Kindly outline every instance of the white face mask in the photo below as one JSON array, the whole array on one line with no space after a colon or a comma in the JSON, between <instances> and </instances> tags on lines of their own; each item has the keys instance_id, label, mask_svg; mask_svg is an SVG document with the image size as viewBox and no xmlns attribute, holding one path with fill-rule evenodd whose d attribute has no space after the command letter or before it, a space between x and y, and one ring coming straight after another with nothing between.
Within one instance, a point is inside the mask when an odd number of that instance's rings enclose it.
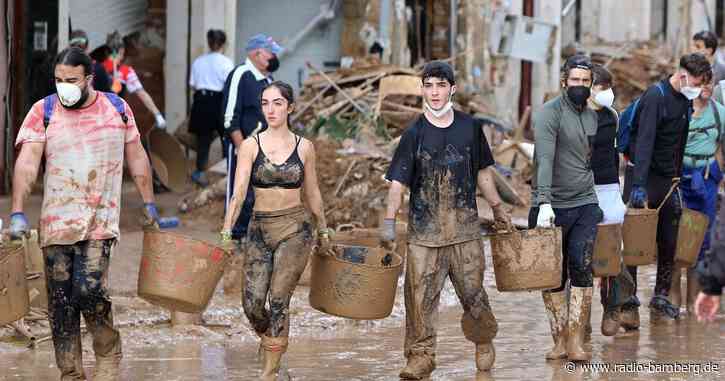
<instances>
[{"instance_id":1,"label":"white face mask","mask_svg":"<svg viewBox=\"0 0 725 381\"><path fill-rule=\"evenodd\" d=\"M600 92L595 95L594 100L598 105L604 107L608 108L612 107L614 99L614 95L613 90L610 88Z\"/></svg>"},{"instance_id":2,"label":"white face mask","mask_svg":"<svg viewBox=\"0 0 725 381\"><path fill-rule=\"evenodd\" d=\"M425 110L426 110L432 114L437 118L441 118L443 116L449 111L452 109L453 104L451 100L452 100L453 92L449 97L449 99L447 103L442 107L438 110L433 109L428 103L427 101L423 101L424 105Z\"/></svg>"},{"instance_id":3,"label":"white face mask","mask_svg":"<svg viewBox=\"0 0 725 381\"><path fill-rule=\"evenodd\" d=\"M699 96L703 88L699 87L693 87L689 86L689 75L686 74L686 86L682 86L680 90L681 93L689 100L693 100Z\"/></svg>"},{"instance_id":4,"label":"white face mask","mask_svg":"<svg viewBox=\"0 0 725 381\"><path fill-rule=\"evenodd\" d=\"M62 104L67 107L71 107L77 104L81 98L82 92L79 86L73 84L65 83L56 83L57 94L59 99Z\"/></svg>"}]
</instances>

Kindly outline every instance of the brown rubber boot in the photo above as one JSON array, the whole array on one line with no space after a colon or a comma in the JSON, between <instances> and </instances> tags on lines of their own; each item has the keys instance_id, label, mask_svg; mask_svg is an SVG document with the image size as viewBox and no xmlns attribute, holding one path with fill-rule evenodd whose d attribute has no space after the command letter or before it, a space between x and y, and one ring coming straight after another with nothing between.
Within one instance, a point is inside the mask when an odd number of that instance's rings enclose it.
<instances>
[{"instance_id":1,"label":"brown rubber boot","mask_svg":"<svg viewBox=\"0 0 725 381\"><path fill-rule=\"evenodd\" d=\"M695 314L694 305L696 300L699 293L701 289L698 279L697 275L694 268L688 268L687 271L687 294L686 292L687 300L686 299L687 306L687 310L689 314Z\"/></svg>"},{"instance_id":2,"label":"brown rubber boot","mask_svg":"<svg viewBox=\"0 0 725 381\"><path fill-rule=\"evenodd\" d=\"M567 294L566 289L559 292L542 292L542 295L549 320L554 346L546 355L546 360L551 360L562 359L567 357L566 343L568 312Z\"/></svg>"},{"instance_id":3,"label":"brown rubber boot","mask_svg":"<svg viewBox=\"0 0 725 381\"><path fill-rule=\"evenodd\" d=\"M614 336L618 332L620 327L619 314L619 310L615 310L611 311L604 311L602 318L601 327L601 331L602 335L607 336Z\"/></svg>"},{"instance_id":4,"label":"brown rubber boot","mask_svg":"<svg viewBox=\"0 0 725 381\"><path fill-rule=\"evenodd\" d=\"M584 341L584 332L586 328L586 320L591 311L592 287L571 287L570 294L568 323L567 326L568 335L566 345L567 358L571 361L589 361L591 358L591 353L586 351L583 347Z\"/></svg>"},{"instance_id":5,"label":"brown rubber boot","mask_svg":"<svg viewBox=\"0 0 725 381\"><path fill-rule=\"evenodd\" d=\"M408 358L406 367L400 372L399 377L403 379L420 380L428 377L432 373L435 368L435 361L427 355L423 354L424 355L410 355Z\"/></svg>"},{"instance_id":6,"label":"brown rubber boot","mask_svg":"<svg viewBox=\"0 0 725 381\"><path fill-rule=\"evenodd\" d=\"M96 356L96 362L92 381L116 381L119 379L120 371L121 355L111 355L109 356Z\"/></svg>"},{"instance_id":7,"label":"brown rubber boot","mask_svg":"<svg viewBox=\"0 0 725 381\"><path fill-rule=\"evenodd\" d=\"M495 361L495 349L492 343L488 343L486 344L476 344L476 364L478 371L488 371L492 368Z\"/></svg>"},{"instance_id":8,"label":"brown rubber boot","mask_svg":"<svg viewBox=\"0 0 725 381\"><path fill-rule=\"evenodd\" d=\"M627 331L638 330L640 326L640 322L639 307L634 307L632 308L623 308L620 313L619 317L621 326Z\"/></svg>"},{"instance_id":9,"label":"brown rubber boot","mask_svg":"<svg viewBox=\"0 0 725 381\"><path fill-rule=\"evenodd\" d=\"M681 268L675 267L672 271L672 279L669 294L669 299L671 304L679 308L681 305L682 300L681 285ZM677 264L674 265L677 266Z\"/></svg>"},{"instance_id":10,"label":"brown rubber boot","mask_svg":"<svg viewBox=\"0 0 725 381\"><path fill-rule=\"evenodd\" d=\"M591 309L590 309L587 314L585 318L585 322L586 322L585 326L584 335L584 343L586 344L591 343L592 328L591 321Z\"/></svg>"},{"instance_id":11,"label":"brown rubber boot","mask_svg":"<svg viewBox=\"0 0 725 381\"><path fill-rule=\"evenodd\" d=\"M279 373L280 364L282 355L286 351L288 343L288 337L271 337L264 335L262 336L263 356L263 368L261 376L261 380L276 380Z\"/></svg>"}]
</instances>

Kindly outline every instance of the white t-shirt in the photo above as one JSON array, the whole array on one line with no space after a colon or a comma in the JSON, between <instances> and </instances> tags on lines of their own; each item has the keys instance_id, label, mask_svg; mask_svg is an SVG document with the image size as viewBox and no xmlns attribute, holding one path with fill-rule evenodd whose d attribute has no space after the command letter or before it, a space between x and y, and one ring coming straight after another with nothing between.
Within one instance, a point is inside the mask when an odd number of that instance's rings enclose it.
<instances>
[{"instance_id":1,"label":"white t-shirt","mask_svg":"<svg viewBox=\"0 0 725 381\"><path fill-rule=\"evenodd\" d=\"M234 67L232 60L220 53L216 52L210 52L199 57L193 62L190 77L189 84L196 90L207 90L221 92L227 77Z\"/></svg>"}]
</instances>

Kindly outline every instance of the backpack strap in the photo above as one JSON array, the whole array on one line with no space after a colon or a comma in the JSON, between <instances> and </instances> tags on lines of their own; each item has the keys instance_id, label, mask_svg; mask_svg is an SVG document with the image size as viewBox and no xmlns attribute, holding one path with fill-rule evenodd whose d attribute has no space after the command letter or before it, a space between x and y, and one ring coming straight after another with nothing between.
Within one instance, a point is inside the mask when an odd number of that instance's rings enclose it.
<instances>
[{"instance_id":1,"label":"backpack strap","mask_svg":"<svg viewBox=\"0 0 725 381\"><path fill-rule=\"evenodd\" d=\"M47 129L49 125L50 119L51 119L54 107L57 100L57 94L52 94L45 97L43 101L43 120L44 128Z\"/></svg>"},{"instance_id":2,"label":"backpack strap","mask_svg":"<svg viewBox=\"0 0 725 381\"><path fill-rule=\"evenodd\" d=\"M718 109L718 104L711 98L710 97L709 103L713 110L714 116L716 123L718 133L718 137L716 141L719 141L720 139L722 127L720 115Z\"/></svg>"},{"instance_id":3,"label":"backpack strap","mask_svg":"<svg viewBox=\"0 0 725 381\"><path fill-rule=\"evenodd\" d=\"M123 100L119 96L114 93L108 92L102 92L114 107L121 117L122 121L127 125L128 118L125 112L125 106Z\"/></svg>"}]
</instances>

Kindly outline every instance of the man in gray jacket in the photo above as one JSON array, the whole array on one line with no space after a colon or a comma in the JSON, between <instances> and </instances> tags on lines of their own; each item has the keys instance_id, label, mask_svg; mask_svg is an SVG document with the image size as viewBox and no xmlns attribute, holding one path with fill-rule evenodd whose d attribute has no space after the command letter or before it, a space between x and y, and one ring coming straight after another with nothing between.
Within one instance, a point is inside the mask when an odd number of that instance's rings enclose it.
<instances>
[{"instance_id":1,"label":"man in gray jacket","mask_svg":"<svg viewBox=\"0 0 725 381\"><path fill-rule=\"evenodd\" d=\"M532 208L529 215L529 228L550 228L553 224L562 228L563 267L561 287L542 292L551 328L555 346L545 357L550 360L567 358L571 361L588 361L592 355L583 348L584 331L591 312L592 286L592 254L598 223L604 218L595 193L593 174L591 168L591 146L597 130L597 114L586 106L592 83L592 63L586 55L574 55L567 60L562 70L562 93L545 104L534 116L535 151ZM567 280L571 288L567 294Z\"/></svg>"}]
</instances>

